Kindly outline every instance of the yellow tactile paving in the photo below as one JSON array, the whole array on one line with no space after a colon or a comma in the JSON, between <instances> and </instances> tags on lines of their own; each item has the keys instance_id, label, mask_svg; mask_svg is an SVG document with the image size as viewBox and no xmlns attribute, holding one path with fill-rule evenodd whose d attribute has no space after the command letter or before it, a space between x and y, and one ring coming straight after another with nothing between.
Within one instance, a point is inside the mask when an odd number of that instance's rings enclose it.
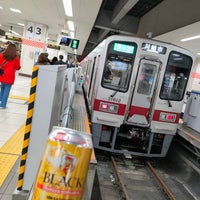
<instances>
[{"instance_id":1,"label":"yellow tactile paving","mask_svg":"<svg viewBox=\"0 0 200 200\"><path fill-rule=\"evenodd\" d=\"M19 156L15 155L6 154L0 153L0 170L1 168L0 173L0 188L1 186L5 180L10 171L16 162Z\"/></svg>"},{"instance_id":2,"label":"yellow tactile paving","mask_svg":"<svg viewBox=\"0 0 200 200\"><path fill-rule=\"evenodd\" d=\"M22 125L18 130L0 149L0 187L1 187L7 176L16 162L19 157L21 153L23 143L23 139L24 133L25 125Z\"/></svg>"},{"instance_id":3,"label":"yellow tactile paving","mask_svg":"<svg viewBox=\"0 0 200 200\"><path fill-rule=\"evenodd\" d=\"M19 96L9 95L9 98L23 100L28 101L29 99L29 97L25 97Z\"/></svg>"},{"instance_id":4,"label":"yellow tactile paving","mask_svg":"<svg viewBox=\"0 0 200 200\"><path fill-rule=\"evenodd\" d=\"M3 153L16 154L18 155L21 154L21 153L23 142L24 133L25 125L22 125L14 135L0 148L0 153L3 152Z\"/></svg>"}]
</instances>

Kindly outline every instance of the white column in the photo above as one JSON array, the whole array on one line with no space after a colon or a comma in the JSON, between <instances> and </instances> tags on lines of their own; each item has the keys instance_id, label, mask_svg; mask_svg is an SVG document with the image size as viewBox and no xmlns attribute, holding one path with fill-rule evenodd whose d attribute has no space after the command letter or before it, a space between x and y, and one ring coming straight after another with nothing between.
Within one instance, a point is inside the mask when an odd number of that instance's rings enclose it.
<instances>
[{"instance_id":1,"label":"white column","mask_svg":"<svg viewBox=\"0 0 200 200\"><path fill-rule=\"evenodd\" d=\"M33 74L32 73L32 68L37 60L38 56L40 53L45 51L47 47L46 43L47 33L47 26L45 25L32 22L27 22L26 26L25 27L23 36L22 40L21 59L21 67L20 74L29 75Z\"/></svg>"}]
</instances>

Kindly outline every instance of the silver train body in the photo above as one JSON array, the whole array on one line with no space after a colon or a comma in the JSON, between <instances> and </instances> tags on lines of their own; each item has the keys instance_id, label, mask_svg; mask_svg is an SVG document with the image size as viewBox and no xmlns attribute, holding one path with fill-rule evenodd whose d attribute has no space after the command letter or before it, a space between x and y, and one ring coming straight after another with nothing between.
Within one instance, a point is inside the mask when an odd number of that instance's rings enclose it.
<instances>
[{"instance_id":1,"label":"silver train body","mask_svg":"<svg viewBox=\"0 0 200 200\"><path fill-rule=\"evenodd\" d=\"M81 63L82 70L84 75L83 88L90 116L94 147L100 149L111 152L138 156L151 157L165 157L172 141L173 137L176 133L188 81L194 60L194 55L187 50L174 45L147 39L117 35L109 37L97 46Z\"/></svg>"}]
</instances>

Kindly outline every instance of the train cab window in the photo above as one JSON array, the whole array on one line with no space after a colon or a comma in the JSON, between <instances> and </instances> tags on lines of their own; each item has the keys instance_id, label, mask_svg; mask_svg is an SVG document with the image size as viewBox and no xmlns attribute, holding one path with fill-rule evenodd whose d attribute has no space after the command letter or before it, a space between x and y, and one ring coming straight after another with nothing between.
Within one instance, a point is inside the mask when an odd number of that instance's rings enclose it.
<instances>
[{"instance_id":1,"label":"train cab window","mask_svg":"<svg viewBox=\"0 0 200 200\"><path fill-rule=\"evenodd\" d=\"M146 63L145 63L141 66L142 68L141 73L139 79L139 83L137 91L139 94L150 95L152 90L156 72L156 68L155 65L150 64Z\"/></svg>"},{"instance_id":2,"label":"train cab window","mask_svg":"<svg viewBox=\"0 0 200 200\"><path fill-rule=\"evenodd\" d=\"M128 90L128 85L130 78L130 73L132 64L128 61L121 61L113 59L110 59L109 61L108 59L104 69L102 82L102 86L106 87L107 88L114 89L124 92Z\"/></svg>"},{"instance_id":3,"label":"train cab window","mask_svg":"<svg viewBox=\"0 0 200 200\"><path fill-rule=\"evenodd\" d=\"M188 80L190 72L192 65L192 58L186 55L173 51L172 51L169 56L168 62L166 68L162 84L160 94L160 98L163 99L169 100L180 101L183 99L185 90Z\"/></svg>"},{"instance_id":4,"label":"train cab window","mask_svg":"<svg viewBox=\"0 0 200 200\"><path fill-rule=\"evenodd\" d=\"M127 42L121 43L117 42L113 42L108 46L107 58L105 61L105 63L102 78L102 87L115 90L122 92L126 92L128 89L131 76L132 68L136 50L136 44Z\"/></svg>"}]
</instances>

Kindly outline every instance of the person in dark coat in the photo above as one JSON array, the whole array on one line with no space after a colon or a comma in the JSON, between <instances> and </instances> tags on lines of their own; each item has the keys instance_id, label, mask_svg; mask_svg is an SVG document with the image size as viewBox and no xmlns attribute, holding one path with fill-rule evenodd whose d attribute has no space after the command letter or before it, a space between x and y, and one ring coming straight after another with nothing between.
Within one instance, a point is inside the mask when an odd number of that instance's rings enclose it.
<instances>
[{"instance_id":1,"label":"person in dark coat","mask_svg":"<svg viewBox=\"0 0 200 200\"><path fill-rule=\"evenodd\" d=\"M54 65L58 60L58 59L55 55L55 58L54 56L50 63L52 65Z\"/></svg>"},{"instance_id":2,"label":"person in dark coat","mask_svg":"<svg viewBox=\"0 0 200 200\"><path fill-rule=\"evenodd\" d=\"M56 62L54 63L57 65L67 64L63 61L64 56L63 58L63 55L59 55L59 60Z\"/></svg>"}]
</instances>

